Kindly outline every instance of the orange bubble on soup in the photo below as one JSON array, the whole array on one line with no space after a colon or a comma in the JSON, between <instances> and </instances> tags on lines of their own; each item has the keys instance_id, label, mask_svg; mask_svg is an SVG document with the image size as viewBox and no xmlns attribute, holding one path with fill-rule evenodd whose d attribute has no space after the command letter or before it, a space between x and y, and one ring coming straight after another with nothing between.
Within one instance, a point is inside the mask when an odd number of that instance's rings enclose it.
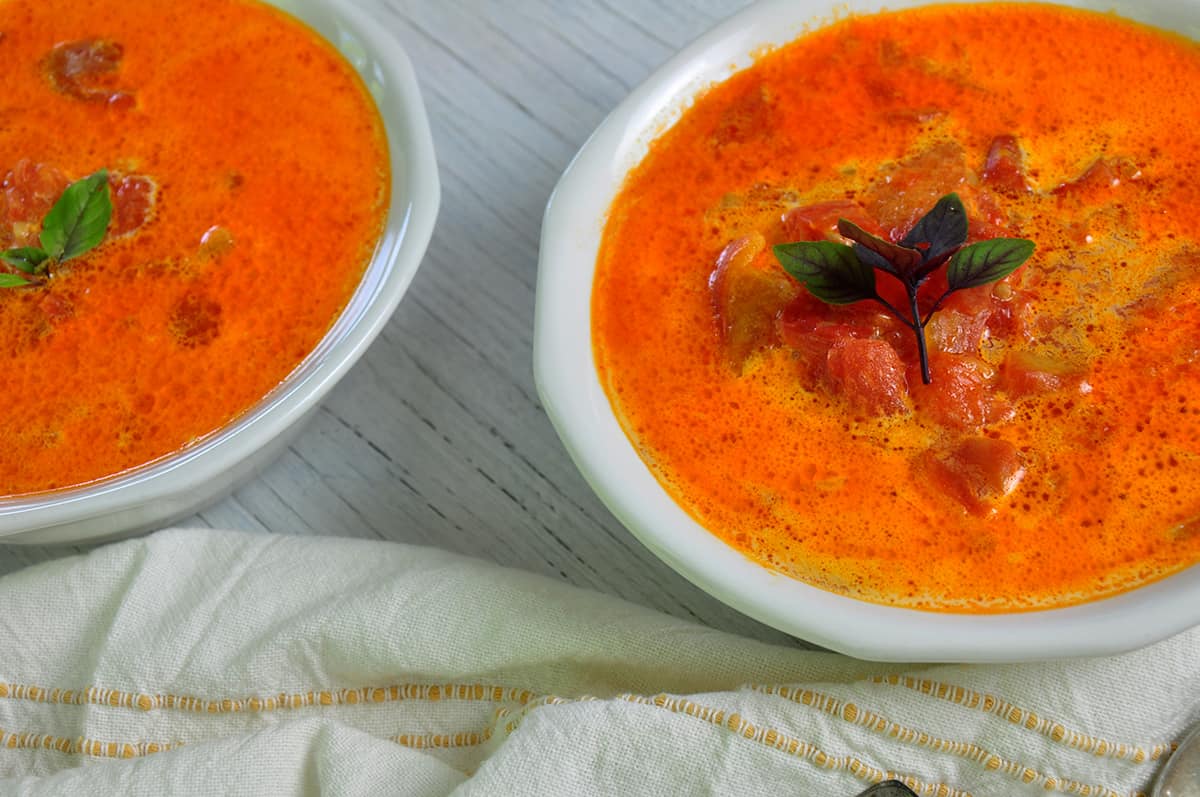
<instances>
[{"instance_id":1,"label":"orange bubble on soup","mask_svg":"<svg viewBox=\"0 0 1200 797\"><path fill-rule=\"evenodd\" d=\"M37 244L43 218L70 182L106 168L114 214L101 245L55 270L43 284L0 291L0 390L8 398L8 418L0 432L0 494L13 495L85 483L152 461L197 441L243 413L282 381L316 346L353 293L382 228L390 182L383 126L360 78L333 48L295 20L265 5L237 0L196 0L178 4L149 0L0 0L0 105L0 251Z\"/></svg>"},{"instance_id":2,"label":"orange bubble on soup","mask_svg":"<svg viewBox=\"0 0 1200 797\"><path fill-rule=\"evenodd\" d=\"M625 430L665 489L704 527L761 564L827 590L875 602L932 610L990 612L1058 607L1123 592L1200 561L1200 183L1192 175L1200 154L1200 128L1183 120L1200 102L1200 49L1191 42L1108 16L1039 5L942 6L844 19L774 51L701 95L630 174L610 210L597 266L592 306L594 351L600 379ZM840 239L840 217L898 242L940 196L958 193L970 218L969 241L1018 236L1036 242L1033 258L999 282L952 293L928 323L932 383L922 384L913 332L875 302L826 305L783 271L771 248L781 242ZM937 273L920 295L924 312L948 283ZM887 297L898 285L879 274L878 290Z\"/></svg>"}]
</instances>

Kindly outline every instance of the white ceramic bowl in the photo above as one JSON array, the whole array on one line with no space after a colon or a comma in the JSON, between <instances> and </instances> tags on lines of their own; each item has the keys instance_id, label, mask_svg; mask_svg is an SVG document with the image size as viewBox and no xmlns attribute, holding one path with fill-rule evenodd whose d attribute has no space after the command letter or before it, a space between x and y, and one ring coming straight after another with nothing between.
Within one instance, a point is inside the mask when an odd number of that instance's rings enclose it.
<instances>
[{"instance_id":1,"label":"white ceramic bowl","mask_svg":"<svg viewBox=\"0 0 1200 797\"><path fill-rule=\"evenodd\" d=\"M377 21L347 0L274 0L270 2L302 20L334 44L360 74L374 97L386 125L391 165L391 203L385 229L359 287L337 321L309 357L275 390L233 423L182 452L108 480L39 497L0 500L0 543L59 543L110 538L144 531L184 517L229 492L278 455L302 426L302 422L381 331L413 279L431 237L441 195L430 128L412 67L398 42Z\"/></svg>"},{"instance_id":2,"label":"white ceramic bowl","mask_svg":"<svg viewBox=\"0 0 1200 797\"><path fill-rule=\"evenodd\" d=\"M590 298L597 254L606 213L627 172L644 156L649 142L676 118L698 90L751 63L750 54L764 45L781 44L843 11L865 12L925 5L921 0L850 0L774 0L749 7L700 38L659 69L611 113L578 153L553 193L545 214L540 252L534 345L535 378L547 412L580 470L607 506L648 548L696 585L749 616L781 630L829 648L867 659L903 661L1010 661L1117 653L1149 644L1200 623L1200 566L1119 596L1062 609L1011 614L977 615L923 612L868 603L820 590L757 565L701 527L669 497L642 461L620 427L596 374L591 345ZM1107 10L1200 39L1200 0L1141 0L1117 2L1077 0L1064 5Z\"/></svg>"}]
</instances>

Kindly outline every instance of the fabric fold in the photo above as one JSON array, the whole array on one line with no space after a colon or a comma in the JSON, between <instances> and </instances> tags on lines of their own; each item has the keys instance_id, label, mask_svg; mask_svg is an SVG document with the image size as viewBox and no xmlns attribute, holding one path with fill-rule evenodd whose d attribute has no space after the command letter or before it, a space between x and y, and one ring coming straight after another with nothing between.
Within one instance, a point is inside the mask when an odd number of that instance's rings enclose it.
<instances>
[{"instance_id":1,"label":"fabric fold","mask_svg":"<svg viewBox=\"0 0 1200 797\"><path fill-rule=\"evenodd\" d=\"M1144 794L1177 739L1200 717L1200 632L1192 630L1148 649L1112 658L988 666L879 664L745 640L533 575L430 549L361 540L270 536L203 530L170 530L0 578L0 794L586 794L807 793L850 797L876 780L897 777L927 795Z\"/></svg>"}]
</instances>

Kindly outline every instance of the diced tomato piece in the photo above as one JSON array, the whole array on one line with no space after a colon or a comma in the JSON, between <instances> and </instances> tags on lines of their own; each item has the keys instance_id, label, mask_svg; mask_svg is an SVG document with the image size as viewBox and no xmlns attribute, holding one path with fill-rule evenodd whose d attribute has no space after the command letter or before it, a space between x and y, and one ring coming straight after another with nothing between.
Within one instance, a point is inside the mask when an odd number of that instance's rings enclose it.
<instances>
[{"instance_id":1,"label":"diced tomato piece","mask_svg":"<svg viewBox=\"0 0 1200 797\"><path fill-rule=\"evenodd\" d=\"M807 315L807 303L802 296L786 307L777 320L777 328L781 341L793 351L811 379L823 370L828 352L832 345L845 337L861 337L862 332L849 325L830 322L817 315Z\"/></svg>"},{"instance_id":2,"label":"diced tomato piece","mask_svg":"<svg viewBox=\"0 0 1200 797\"><path fill-rule=\"evenodd\" d=\"M1001 367L999 386L1014 398L1067 389L1077 390L1083 382L1085 374L1077 365L1043 354L1026 350L1020 350L1009 353Z\"/></svg>"},{"instance_id":3,"label":"diced tomato piece","mask_svg":"<svg viewBox=\"0 0 1200 797\"><path fill-rule=\"evenodd\" d=\"M849 305L828 305L804 291L783 309L776 320L780 341L794 351L800 364L807 374L810 383L825 375L827 354L834 344L845 338L877 338L890 344L903 358L915 349L915 341L910 330L877 305L865 302Z\"/></svg>"},{"instance_id":4,"label":"diced tomato piece","mask_svg":"<svg viewBox=\"0 0 1200 797\"><path fill-rule=\"evenodd\" d=\"M944 308L935 314L926 328L927 342L930 347L950 354L977 354L980 350L985 336L988 332L988 322L991 315L991 306L980 309L971 315L954 309Z\"/></svg>"},{"instance_id":5,"label":"diced tomato piece","mask_svg":"<svg viewBox=\"0 0 1200 797\"><path fill-rule=\"evenodd\" d=\"M733 240L722 250L709 280L710 295L727 363L740 372L746 361L755 351L777 343L775 318L800 290L800 286L777 266L772 267L764 252L765 242L760 234Z\"/></svg>"},{"instance_id":6,"label":"diced tomato piece","mask_svg":"<svg viewBox=\"0 0 1200 797\"><path fill-rule=\"evenodd\" d=\"M1052 194L1066 198L1078 199L1085 204L1099 202L1111 197L1113 191L1124 184L1138 180L1141 176L1141 171L1132 161L1125 157L1103 158L1094 161L1077 179L1061 184L1052 190Z\"/></svg>"},{"instance_id":7,"label":"diced tomato piece","mask_svg":"<svg viewBox=\"0 0 1200 797\"><path fill-rule=\"evenodd\" d=\"M968 213L968 243L1013 235L1007 215L997 201L996 196L985 189L975 191L964 191L964 200Z\"/></svg>"},{"instance_id":8,"label":"diced tomato piece","mask_svg":"<svg viewBox=\"0 0 1200 797\"><path fill-rule=\"evenodd\" d=\"M1013 492L1025 476L1025 464L1020 452L1011 442L985 437L972 436L961 440L942 451L929 450L918 458L918 466L944 493L958 501L967 511L977 515L986 514L994 508L993 502Z\"/></svg>"},{"instance_id":9,"label":"diced tomato piece","mask_svg":"<svg viewBox=\"0 0 1200 797\"><path fill-rule=\"evenodd\" d=\"M1030 319L1036 298L1028 292L1014 288L1007 282L1002 280L992 287L993 303L993 311L987 320L990 337L1011 343L1020 340L1030 341L1033 337L1030 327Z\"/></svg>"},{"instance_id":10,"label":"diced tomato piece","mask_svg":"<svg viewBox=\"0 0 1200 797\"><path fill-rule=\"evenodd\" d=\"M124 235L135 231L148 221L153 212L157 195L157 186L151 178L143 175L122 175L110 174L109 182L113 206L113 213L109 231L112 236Z\"/></svg>"},{"instance_id":11,"label":"diced tomato piece","mask_svg":"<svg viewBox=\"0 0 1200 797\"><path fill-rule=\"evenodd\" d=\"M986 339L996 336L993 318L1004 303L996 295L997 285L985 285L953 292L933 316L926 328L927 341L931 349L954 354L978 354ZM945 274L942 270L931 276L927 298L941 296L947 287ZM1002 291L1011 298L1013 291L1006 283Z\"/></svg>"},{"instance_id":12,"label":"diced tomato piece","mask_svg":"<svg viewBox=\"0 0 1200 797\"><path fill-rule=\"evenodd\" d=\"M960 430L976 429L1003 416L1009 410L994 396L995 371L983 361L973 356L930 351L931 385L922 385L918 363L911 364L910 382L914 385L913 394L918 410L943 427Z\"/></svg>"},{"instance_id":13,"label":"diced tomato piece","mask_svg":"<svg viewBox=\"0 0 1200 797\"><path fill-rule=\"evenodd\" d=\"M813 324L791 322L787 317L788 312L786 309L779 322L780 335L784 344L791 348L804 375L807 384L811 387L826 374L828 354L834 345L846 339L870 337L870 330L846 324L827 321L820 321Z\"/></svg>"},{"instance_id":14,"label":"diced tomato piece","mask_svg":"<svg viewBox=\"0 0 1200 797\"><path fill-rule=\"evenodd\" d=\"M39 222L70 182L62 171L50 165L22 158L6 175L0 185L5 195L7 210L7 220L11 222Z\"/></svg>"},{"instance_id":15,"label":"diced tomato piece","mask_svg":"<svg viewBox=\"0 0 1200 797\"><path fill-rule=\"evenodd\" d=\"M1024 153L1015 137L1010 135L1003 135L994 138L989 149L981 177L984 183L998 192L1016 195L1027 193L1031 190L1026 174L1024 159Z\"/></svg>"},{"instance_id":16,"label":"diced tomato piece","mask_svg":"<svg viewBox=\"0 0 1200 797\"><path fill-rule=\"evenodd\" d=\"M0 180L0 190L5 198L1 204L5 213L0 223L5 232L0 234L4 238L5 246L37 246L43 217L58 199L69 182L65 175L55 167L23 158Z\"/></svg>"},{"instance_id":17,"label":"diced tomato piece","mask_svg":"<svg viewBox=\"0 0 1200 797\"><path fill-rule=\"evenodd\" d=\"M909 412L906 370L897 352L884 340L846 337L834 344L827 354L827 368L831 386L835 393L845 397L851 406L870 415L889 415Z\"/></svg>"},{"instance_id":18,"label":"diced tomato piece","mask_svg":"<svg viewBox=\"0 0 1200 797\"><path fill-rule=\"evenodd\" d=\"M841 240L837 227L839 219L846 218L872 234L883 236L885 232L874 219L870 218L858 203L848 200L836 200L791 209L783 214L782 223L784 240L790 242L800 241Z\"/></svg>"},{"instance_id":19,"label":"diced tomato piece","mask_svg":"<svg viewBox=\"0 0 1200 797\"><path fill-rule=\"evenodd\" d=\"M965 193L970 187L968 180L972 175L967 167L964 152L960 145L951 141L944 141L901 161L885 171L883 177L864 198L864 208L869 215L877 220L894 242L900 240L924 214L933 207L940 198L951 192Z\"/></svg>"},{"instance_id":20,"label":"diced tomato piece","mask_svg":"<svg viewBox=\"0 0 1200 797\"><path fill-rule=\"evenodd\" d=\"M114 84L123 54L123 46L110 40L97 38L57 44L43 59L42 66L51 85L59 92L80 100L104 102L114 107L130 107L134 101L133 95L116 89Z\"/></svg>"},{"instance_id":21,"label":"diced tomato piece","mask_svg":"<svg viewBox=\"0 0 1200 797\"><path fill-rule=\"evenodd\" d=\"M961 290L952 293L942 304L943 309L957 311L965 315L971 316L984 312L993 310L994 304L992 295L994 286L989 284ZM936 287L937 291L943 291L948 286L944 269L933 276L940 279Z\"/></svg>"},{"instance_id":22,"label":"diced tomato piece","mask_svg":"<svg viewBox=\"0 0 1200 797\"><path fill-rule=\"evenodd\" d=\"M953 353L976 353L984 340L993 339L1005 341L1032 340L1034 336L1029 324L1034 302L1034 296L1027 290L1015 288L1008 277L995 283L954 292L944 302L934 315L926 329L932 347ZM944 268L932 274L922 291L922 309L927 313L931 302L943 294L948 286ZM957 322L971 325L960 332L948 318L938 319L950 313L958 313ZM973 350L969 347L967 338L979 342ZM983 322L984 330L979 330L973 325Z\"/></svg>"}]
</instances>

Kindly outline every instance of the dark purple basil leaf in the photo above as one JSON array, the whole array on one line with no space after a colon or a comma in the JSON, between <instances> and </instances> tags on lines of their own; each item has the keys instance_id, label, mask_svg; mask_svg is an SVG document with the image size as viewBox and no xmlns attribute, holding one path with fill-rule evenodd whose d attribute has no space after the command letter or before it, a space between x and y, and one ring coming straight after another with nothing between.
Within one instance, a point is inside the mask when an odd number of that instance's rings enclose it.
<instances>
[{"instance_id":1,"label":"dark purple basil leaf","mask_svg":"<svg viewBox=\"0 0 1200 797\"><path fill-rule=\"evenodd\" d=\"M950 260L947 275L950 290L955 291L990 283L1005 277L1025 262L1034 253L1035 245L1032 240L1013 238L996 238L975 243L959 250Z\"/></svg>"},{"instance_id":2,"label":"dark purple basil leaf","mask_svg":"<svg viewBox=\"0 0 1200 797\"><path fill-rule=\"evenodd\" d=\"M913 282L918 286L922 284L927 278L931 274L946 263L946 261L962 247L956 247L933 259L927 260L924 264L914 271L912 278Z\"/></svg>"},{"instance_id":3,"label":"dark purple basil leaf","mask_svg":"<svg viewBox=\"0 0 1200 797\"><path fill-rule=\"evenodd\" d=\"M968 223L966 211L959 196L954 192L941 198L930 211L924 215L901 241L902 246L916 249L921 252L924 263L943 258L965 243L968 235Z\"/></svg>"},{"instance_id":4,"label":"dark purple basil leaf","mask_svg":"<svg viewBox=\"0 0 1200 797\"><path fill-rule=\"evenodd\" d=\"M773 253L788 274L805 285L811 294L829 304L848 304L876 297L875 271L857 257L850 246L826 241L785 243L774 246Z\"/></svg>"},{"instance_id":5,"label":"dark purple basil leaf","mask_svg":"<svg viewBox=\"0 0 1200 797\"><path fill-rule=\"evenodd\" d=\"M923 261L921 253L914 249L898 245L866 231L850 220L841 217L838 222L838 230L840 234L887 260L893 267L885 270L903 278L912 273Z\"/></svg>"},{"instance_id":6,"label":"dark purple basil leaf","mask_svg":"<svg viewBox=\"0 0 1200 797\"><path fill-rule=\"evenodd\" d=\"M861 261L873 268L881 270L898 277L900 276L892 263L883 256L859 243L854 243L852 249Z\"/></svg>"}]
</instances>

